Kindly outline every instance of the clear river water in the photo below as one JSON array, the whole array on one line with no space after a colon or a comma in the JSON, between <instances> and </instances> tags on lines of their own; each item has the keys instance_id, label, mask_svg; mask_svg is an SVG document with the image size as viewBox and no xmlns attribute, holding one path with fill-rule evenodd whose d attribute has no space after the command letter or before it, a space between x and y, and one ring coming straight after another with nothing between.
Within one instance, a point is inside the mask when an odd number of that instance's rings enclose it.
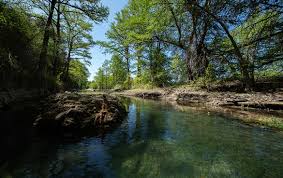
<instances>
[{"instance_id":1,"label":"clear river water","mask_svg":"<svg viewBox=\"0 0 283 178\"><path fill-rule=\"evenodd\" d=\"M111 132L100 136L87 137L74 141L55 141L39 139L35 139L30 143L22 146L20 154L2 163L0 167L0 177L9 178L52 178L63 177L70 178L91 177L120 178L148 178L185 178L194 177L198 178L217 177L227 178L232 177L255 178L265 177L276 178L283 177L283 132L247 125L218 114L199 111L184 107L178 107L164 102L136 99L124 99L124 103L129 112L123 123Z\"/></svg>"}]
</instances>

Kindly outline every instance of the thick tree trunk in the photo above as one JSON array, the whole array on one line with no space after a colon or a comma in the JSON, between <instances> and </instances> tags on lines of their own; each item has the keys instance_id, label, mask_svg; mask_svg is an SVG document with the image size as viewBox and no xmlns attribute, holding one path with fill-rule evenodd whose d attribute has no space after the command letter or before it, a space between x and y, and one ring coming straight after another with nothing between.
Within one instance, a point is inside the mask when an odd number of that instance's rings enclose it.
<instances>
[{"instance_id":1,"label":"thick tree trunk","mask_svg":"<svg viewBox=\"0 0 283 178\"><path fill-rule=\"evenodd\" d=\"M206 57L205 46L205 39L208 29L209 23L208 21L202 22L204 23L204 27L202 29L202 33L197 30L197 26L199 25L200 13L198 9L194 4L195 3L187 3L187 10L191 13L192 17L192 31L190 36L188 40L188 46L186 49L186 57L187 73L187 77L188 81L192 81L200 77L205 75L205 72L208 65L208 62ZM208 1L206 1L206 6L208 5Z\"/></svg>"},{"instance_id":2,"label":"thick tree trunk","mask_svg":"<svg viewBox=\"0 0 283 178\"><path fill-rule=\"evenodd\" d=\"M189 48L188 50L187 48L185 59L187 71L187 80L190 81L196 80L199 77L201 77L205 75L205 72L208 66L208 61L206 57L203 53L199 53L195 52L197 50L193 50Z\"/></svg>"},{"instance_id":3,"label":"thick tree trunk","mask_svg":"<svg viewBox=\"0 0 283 178\"><path fill-rule=\"evenodd\" d=\"M57 0L52 0L51 2L51 6L49 12L48 18L46 23L45 28L43 40L41 50L39 61L38 71L40 76L41 83L41 87L46 87L45 83L46 83L47 66L47 53L49 40L50 34L50 29L52 21L54 11Z\"/></svg>"},{"instance_id":4,"label":"thick tree trunk","mask_svg":"<svg viewBox=\"0 0 283 178\"><path fill-rule=\"evenodd\" d=\"M198 44L196 52L197 54L197 70L195 76L196 78L200 77L205 76L206 70L208 66L209 63L207 58L205 49L204 48L204 44L202 43L200 44Z\"/></svg>"},{"instance_id":5,"label":"thick tree trunk","mask_svg":"<svg viewBox=\"0 0 283 178\"><path fill-rule=\"evenodd\" d=\"M189 49L186 49L185 54L185 58L186 70L187 68L186 72L187 76L185 77L187 77L186 82L189 82L193 80L192 75L191 67L190 62L190 53Z\"/></svg>"}]
</instances>

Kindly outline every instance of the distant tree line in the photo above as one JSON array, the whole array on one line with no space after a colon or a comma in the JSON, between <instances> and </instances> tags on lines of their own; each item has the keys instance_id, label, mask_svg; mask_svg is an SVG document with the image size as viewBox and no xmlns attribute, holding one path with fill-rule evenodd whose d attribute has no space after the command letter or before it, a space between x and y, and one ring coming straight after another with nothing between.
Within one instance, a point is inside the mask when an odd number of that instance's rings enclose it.
<instances>
[{"instance_id":1,"label":"distant tree line","mask_svg":"<svg viewBox=\"0 0 283 178\"><path fill-rule=\"evenodd\" d=\"M118 13L107 34L109 40L96 42L108 53L113 54L113 58L101 67L94 79L93 85L97 88L117 88L121 87L126 89L138 87L155 86L160 87L172 85L192 83L202 81L210 83L214 81L239 80L243 89L252 90L255 86L257 79L265 76L274 77L283 76L283 0L247 0L243 1L227 0L129 0L129 4L122 11ZM114 77L120 74L127 77Z\"/></svg>"},{"instance_id":2,"label":"distant tree line","mask_svg":"<svg viewBox=\"0 0 283 178\"><path fill-rule=\"evenodd\" d=\"M105 20L108 15L108 8L101 5L100 1L84 0L15 0L11 1L5 0L0 0L0 88L36 88L52 90L78 88L83 88L87 86L87 79L89 75L86 65L89 65L91 57L90 53L90 49L94 44L93 38L90 34L93 23L99 23Z\"/></svg>"}]
</instances>

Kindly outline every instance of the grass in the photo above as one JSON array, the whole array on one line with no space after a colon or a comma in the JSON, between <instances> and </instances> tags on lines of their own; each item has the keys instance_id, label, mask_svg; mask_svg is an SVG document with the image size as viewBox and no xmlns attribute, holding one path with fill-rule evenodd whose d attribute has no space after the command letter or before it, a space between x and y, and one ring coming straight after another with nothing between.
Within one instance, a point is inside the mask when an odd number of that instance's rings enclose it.
<instances>
[{"instance_id":1,"label":"grass","mask_svg":"<svg viewBox=\"0 0 283 178\"><path fill-rule=\"evenodd\" d=\"M260 117L255 120L258 121L259 124L267 126L274 128L279 128L277 129L283 130L283 120L282 118L274 117L275 116L270 117L262 116L264 117Z\"/></svg>"}]
</instances>

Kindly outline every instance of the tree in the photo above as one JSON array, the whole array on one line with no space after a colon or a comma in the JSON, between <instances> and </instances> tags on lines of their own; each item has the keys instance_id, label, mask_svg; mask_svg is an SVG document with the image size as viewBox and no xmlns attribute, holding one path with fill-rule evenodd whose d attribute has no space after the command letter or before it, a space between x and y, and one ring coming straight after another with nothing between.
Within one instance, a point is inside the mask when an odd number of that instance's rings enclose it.
<instances>
[{"instance_id":1,"label":"tree","mask_svg":"<svg viewBox=\"0 0 283 178\"><path fill-rule=\"evenodd\" d=\"M124 27L122 23L123 21L129 17L129 15L127 9L125 9L116 15L116 23L112 23L111 26L110 30L106 34L109 40L108 42L98 41L96 43L105 49L107 53L116 53L123 57L126 63L127 71L127 87L129 90L131 83L130 84L131 79L131 69L130 59L131 57L130 52L130 48L131 44L127 40L127 31Z\"/></svg>"},{"instance_id":2,"label":"tree","mask_svg":"<svg viewBox=\"0 0 283 178\"><path fill-rule=\"evenodd\" d=\"M100 67L97 72L94 78L94 83L96 84L97 88L101 90L105 89L104 86L105 86L104 83L104 78L105 78L104 74L104 70Z\"/></svg>"},{"instance_id":3,"label":"tree","mask_svg":"<svg viewBox=\"0 0 283 178\"><path fill-rule=\"evenodd\" d=\"M78 89L83 89L87 87L88 81L89 72L85 65L81 62L78 60L72 60L70 63L70 69L69 80L67 84L68 85L67 88Z\"/></svg>"},{"instance_id":4,"label":"tree","mask_svg":"<svg viewBox=\"0 0 283 178\"><path fill-rule=\"evenodd\" d=\"M110 62L110 72L112 76L112 84L113 88L117 88L121 89L126 88L124 85L125 81L127 84L127 73L128 73L127 69L126 65L127 66L120 56L116 54L117 55L113 55Z\"/></svg>"},{"instance_id":5,"label":"tree","mask_svg":"<svg viewBox=\"0 0 283 178\"><path fill-rule=\"evenodd\" d=\"M185 61L178 55L176 55L172 57L172 60L170 66L171 70L172 82L175 84L181 84L185 82L186 80L186 66Z\"/></svg>"},{"instance_id":6,"label":"tree","mask_svg":"<svg viewBox=\"0 0 283 178\"><path fill-rule=\"evenodd\" d=\"M35 20L30 18L28 14L23 10L17 7L12 6L8 3L4 3L0 1L0 88L16 88L33 87L38 83L31 82L35 80L34 73L35 67L37 63L37 58L38 50L37 46L39 39L36 34L41 34L39 29Z\"/></svg>"},{"instance_id":7,"label":"tree","mask_svg":"<svg viewBox=\"0 0 283 178\"><path fill-rule=\"evenodd\" d=\"M17 38L17 42L25 41L25 46L17 45L12 46L21 46L22 50L26 53L25 55L19 51L16 52L12 55L20 56L16 58L25 59L25 63L19 65L17 70L25 71L26 75L18 75L21 76L35 76L37 82L33 79L34 86L44 89L48 89L55 91L63 83L67 86L71 86L66 82L72 82L65 79L70 79L70 66L71 60L79 60L84 63L89 64L90 55L89 51L93 44L92 36L89 34L92 28L92 22L98 23L103 21L108 14L108 9L101 5L99 1L90 1L86 0L82 1L56 0L26 0L22 1L6 1L2 4L8 7L3 19L3 26L6 26L7 15L13 13L12 19L9 19L9 23L14 21L18 27L13 29L17 34L15 37L19 35L23 37L23 39ZM11 37L4 35L4 33L8 35L13 34L5 32L8 28L3 28L3 36L1 32L1 37L3 37L3 42ZM4 78L11 76L12 70L7 71L8 67L5 61L5 65L4 67L7 74L3 74ZM13 59L13 63L17 60ZM37 71L36 75L33 71ZM17 17L14 15L18 13ZM40 56L40 60L39 58L35 56ZM23 77L16 77L19 79ZM11 56L9 52L7 54ZM18 20L20 16L20 21ZM12 49L16 47L11 47Z\"/></svg>"},{"instance_id":8,"label":"tree","mask_svg":"<svg viewBox=\"0 0 283 178\"><path fill-rule=\"evenodd\" d=\"M89 18L90 19L94 22L102 22L108 15L108 9L105 7L101 5L99 1L95 1L87 0L80 1L58 0L53 0L49 1L45 0L34 0L31 2L37 6L35 7L41 7L41 4L45 4L48 3L48 7L49 7L47 15L47 19L44 30L44 35L42 43L42 46L40 54L39 65L38 70L40 74L43 78L43 82L47 71L47 54L50 35L51 28L52 24L53 16L56 6L57 3L58 5L57 14L60 15L60 6L64 6L68 7L69 11L65 11L72 14L73 13L79 14ZM57 17L57 26L58 28L60 22L60 18L58 19Z\"/></svg>"},{"instance_id":9,"label":"tree","mask_svg":"<svg viewBox=\"0 0 283 178\"><path fill-rule=\"evenodd\" d=\"M66 44L67 52L67 58L65 62L65 65L63 73L63 80L68 80L70 61L73 59L78 59L83 60L86 64L90 64L89 59L91 59L91 56L89 51L91 47L92 47L94 43L91 35L89 35L89 34L92 29L92 24L88 22L81 16L80 15L74 16L68 14L64 14L66 24L65 28L66 32L65 31L67 46Z\"/></svg>"}]
</instances>

